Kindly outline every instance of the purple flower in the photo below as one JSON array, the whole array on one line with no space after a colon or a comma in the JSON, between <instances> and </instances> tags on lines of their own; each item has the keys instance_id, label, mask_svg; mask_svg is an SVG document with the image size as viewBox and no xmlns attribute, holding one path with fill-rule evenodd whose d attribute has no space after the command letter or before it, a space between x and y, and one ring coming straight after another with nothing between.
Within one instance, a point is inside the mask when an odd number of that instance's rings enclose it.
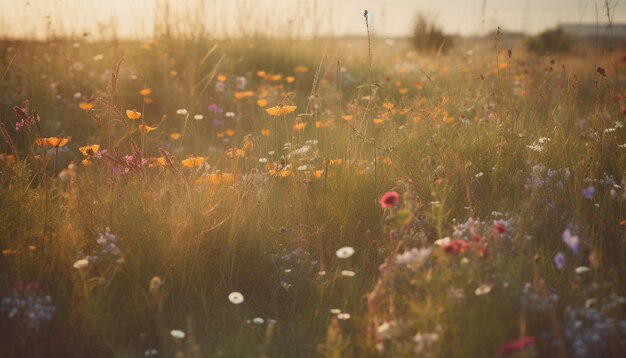
<instances>
[{"instance_id":1,"label":"purple flower","mask_svg":"<svg viewBox=\"0 0 626 358\"><path fill-rule=\"evenodd\" d=\"M566 229L563 233L562 235L562 239L565 243L574 253L578 253L579 249L579 245L580 241L578 236L572 234L570 230Z\"/></svg>"},{"instance_id":2,"label":"purple flower","mask_svg":"<svg viewBox=\"0 0 626 358\"><path fill-rule=\"evenodd\" d=\"M101 159L103 155L107 153L109 151L106 149L101 149L103 150L98 150L95 154L94 152L94 157L100 159Z\"/></svg>"},{"instance_id":3,"label":"purple flower","mask_svg":"<svg viewBox=\"0 0 626 358\"><path fill-rule=\"evenodd\" d=\"M587 188L582 190L582 196L586 199L591 200L594 194L596 189L592 186L590 186Z\"/></svg>"},{"instance_id":4,"label":"purple flower","mask_svg":"<svg viewBox=\"0 0 626 358\"><path fill-rule=\"evenodd\" d=\"M558 270L560 270L564 267L566 259L565 260L565 256L562 252L558 252L554 257L554 262Z\"/></svg>"},{"instance_id":5,"label":"purple flower","mask_svg":"<svg viewBox=\"0 0 626 358\"><path fill-rule=\"evenodd\" d=\"M220 114L218 113L223 113L223 109L222 109L218 106L215 104L210 104L208 107L208 111L210 112L214 112Z\"/></svg>"}]
</instances>

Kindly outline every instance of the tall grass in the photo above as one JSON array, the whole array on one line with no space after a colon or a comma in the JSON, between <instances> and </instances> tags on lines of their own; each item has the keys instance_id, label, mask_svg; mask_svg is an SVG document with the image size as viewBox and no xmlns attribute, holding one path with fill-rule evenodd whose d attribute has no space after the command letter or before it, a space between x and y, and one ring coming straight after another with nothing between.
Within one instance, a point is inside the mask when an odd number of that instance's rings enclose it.
<instances>
[{"instance_id":1,"label":"tall grass","mask_svg":"<svg viewBox=\"0 0 626 358\"><path fill-rule=\"evenodd\" d=\"M0 248L0 295L49 296L56 311L34 328L21 308L12 312L9 300L3 302L1 350L8 356L136 356L140 355L185 356L491 356L507 349L506 343L530 336L533 342L522 355L616 356L625 348L625 305L624 166L623 91L617 76L600 74L596 67L624 69L609 53L592 64L580 54L547 59L526 54L516 47L503 49L497 40L460 46L445 56L422 57L411 51L407 43L357 39L232 39L208 41L200 36L182 36L164 28L157 41L92 41L3 42L0 63L7 71L0 85L4 94L0 117L5 127L0 176ZM14 109L27 99L42 121L17 130ZM70 140L66 146L41 148L41 139L59 135ZM380 196L393 190L401 195L398 204L381 209ZM266 108L296 105L296 111L274 118ZM98 143L101 150L84 156L77 148ZM245 300L237 305L228 300L231 292L240 292ZM566 230L580 239L578 246L562 239ZM350 258L337 257L338 248L355 248ZM143 115L132 121L125 113L134 108ZM184 160L201 157L206 161L189 167ZM119 253L104 244L114 235ZM566 259L561 269L554 262L559 251ZM38 288L20 288L19 282L38 282ZM140 122L157 129L143 133ZM91 110L80 109L79 103L93 103ZM409 256L414 247L424 256Z\"/></svg>"}]
</instances>

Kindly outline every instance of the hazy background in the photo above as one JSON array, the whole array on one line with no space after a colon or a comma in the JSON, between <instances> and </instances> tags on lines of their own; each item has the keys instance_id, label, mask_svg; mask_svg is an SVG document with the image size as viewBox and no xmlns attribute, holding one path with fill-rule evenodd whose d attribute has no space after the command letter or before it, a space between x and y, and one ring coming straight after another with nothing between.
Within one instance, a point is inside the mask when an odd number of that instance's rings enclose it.
<instances>
[{"instance_id":1,"label":"hazy background","mask_svg":"<svg viewBox=\"0 0 626 358\"><path fill-rule=\"evenodd\" d=\"M54 35L80 35L85 32L95 38L113 35L124 38L145 38L154 35L156 27L162 26L166 18L174 28L196 31L201 24L202 29L218 37L257 33L295 36L364 34L363 10L367 9L371 14L372 31L379 36L401 36L409 33L416 13L421 12L436 19L446 32L467 35L484 34L501 25L508 32L536 33L561 23L607 23L605 0L317 0L74 0L0 0L0 37L33 37L44 38ZM614 9L614 23L626 23L626 6L623 1L609 0L609 6Z\"/></svg>"}]
</instances>

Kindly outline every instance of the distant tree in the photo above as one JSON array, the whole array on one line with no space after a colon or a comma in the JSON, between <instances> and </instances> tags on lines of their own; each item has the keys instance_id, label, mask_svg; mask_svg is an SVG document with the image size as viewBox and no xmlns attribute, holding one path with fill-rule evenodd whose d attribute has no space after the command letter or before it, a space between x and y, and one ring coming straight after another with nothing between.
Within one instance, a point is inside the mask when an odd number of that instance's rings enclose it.
<instances>
[{"instance_id":1,"label":"distant tree","mask_svg":"<svg viewBox=\"0 0 626 358\"><path fill-rule=\"evenodd\" d=\"M446 35L436 23L420 13L416 15L412 37L412 43L415 49L419 51L438 51L447 52L453 45L453 40L452 36Z\"/></svg>"},{"instance_id":2,"label":"distant tree","mask_svg":"<svg viewBox=\"0 0 626 358\"><path fill-rule=\"evenodd\" d=\"M526 42L526 46L529 51L538 54L546 54L550 53L554 54L571 52L574 43L573 39L559 28L553 29L547 30L533 37L529 38Z\"/></svg>"}]
</instances>

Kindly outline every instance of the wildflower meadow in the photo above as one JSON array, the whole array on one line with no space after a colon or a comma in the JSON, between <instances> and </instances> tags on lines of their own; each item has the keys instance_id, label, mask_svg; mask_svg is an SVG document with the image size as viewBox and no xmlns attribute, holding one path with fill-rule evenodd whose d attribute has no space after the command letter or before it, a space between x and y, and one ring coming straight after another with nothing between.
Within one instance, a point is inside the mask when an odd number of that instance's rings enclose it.
<instances>
[{"instance_id":1,"label":"wildflower meadow","mask_svg":"<svg viewBox=\"0 0 626 358\"><path fill-rule=\"evenodd\" d=\"M82 36L0 42L0 357L625 357L626 346L626 48L622 39L609 42L576 41L572 52L537 54L499 27L483 37L456 38L450 50L416 51L408 37L391 39L372 35L363 9L353 9L363 23L360 36L296 38L265 37L213 38L205 34L168 34L144 40L97 40Z\"/></svg>"}]
</instances>

